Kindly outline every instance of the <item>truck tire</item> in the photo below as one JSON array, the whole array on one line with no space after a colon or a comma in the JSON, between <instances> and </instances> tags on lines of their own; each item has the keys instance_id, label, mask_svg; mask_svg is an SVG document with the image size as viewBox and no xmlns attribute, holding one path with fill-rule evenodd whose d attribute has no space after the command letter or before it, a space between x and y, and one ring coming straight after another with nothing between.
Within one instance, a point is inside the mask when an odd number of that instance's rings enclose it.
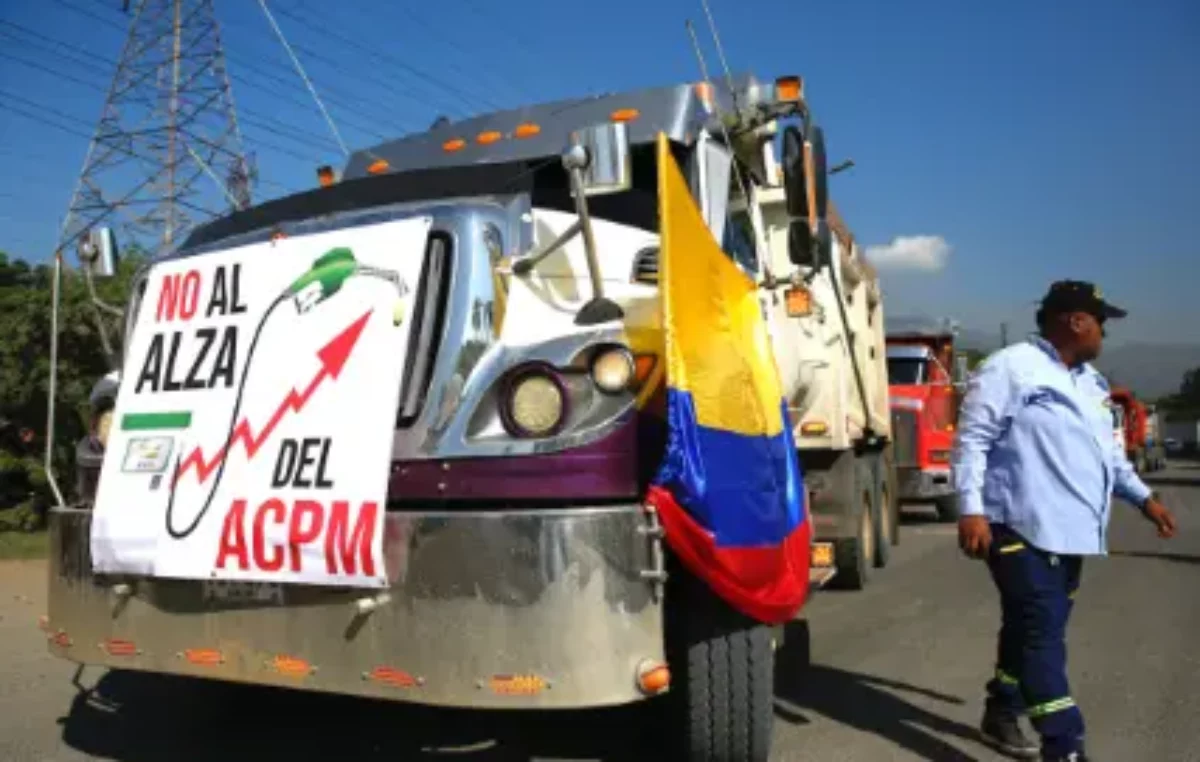
<instances>
[{"instance_id":1,"label":"truck tire","mask_svg":"<svg viewBox=\"0 0 1200 762\"><path fill-rule=\"evenodd\" d=\"M900 526L901 509L899 501L899 489L898 478L893 456L892 444L888 444L885 449L882 464L884 470L882 483L885 488L885 492L880 501L881 505L885 506L891 525L890 539L893 546L900 545L901 524Z\"/></svg>"},{"instance_id":2,"label":"truck tire","mask_svg":"<svg viewBox=\"0 0 1200 762\"><path fill-rule=\"evenodd\" d=\"M767 762L770 754L774 717L774 690L775 651L772 640L772 629L739 613L717 596L702 582L676 564L668 580L666 643L673 684L667 696L670 707L673 743L680 759L690 762Z\"/></svg>"},{"instance_id":3,"label":"truck tire","mask_svg":"<svg viewBox=\"0 0 1200 762\"><path fill-rule=\"evenodd\" d=\"M869 568L873 563L875 555L875 511L872 509L869 492L865 490L859 490L859 505L855 512L858 530L856 537L835 540L834 547L836 574L832 581L836 587L849 590L861 590L865 588L869 579Z\"/></svg>"},{"instance_id":4,"label":"truck tire","mask_svg":"<svg viewBox=\"0 0 1200 762\"><path fill-rule=\"evenodd\" d=\"M883 467L885 462L880 458L875 461L871 470L875 481L871 507L875 514L873 521L874 536L873 545L874 551L872 561L875 568L884 568L889 564L891 549L893 544L892 537L894 525L889 507L890 496Z\"/></svg>"},{"instance_id":5,"label":"truck tire","mask_svg":"<svg viewBox=\"0 0 1200 762\"><path fill-rule=\"evenodd\" d=\"M938 498L935 502L935 507L938 519L941 523L951 523L957 521L959 517L959 512L957 496L952 495L946 497Z\"/></svg>"}]
</instances>

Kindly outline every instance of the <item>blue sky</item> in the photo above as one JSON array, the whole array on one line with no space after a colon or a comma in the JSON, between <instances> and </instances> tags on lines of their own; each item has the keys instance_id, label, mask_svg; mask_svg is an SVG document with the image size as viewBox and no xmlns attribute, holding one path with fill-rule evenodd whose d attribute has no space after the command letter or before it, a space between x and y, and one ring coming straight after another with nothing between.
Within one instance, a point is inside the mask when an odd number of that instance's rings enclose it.
<instances>
[{"instance_id":1,"label":"blue sky","mask_svg":"<svg viewBox=\"0 0 1200 762\"><path fill-rule=\"evenodd\" d=\"M1111 332L1116 340L1200 341L1200 251L1192 224L1200 215L1200 8L1194 0L1016 0L1002 4L948 0L797 2L793 0L710 0L732 67L766 78L790 72L804 75L809 100L826 127L832 161L852 156L858 166L834 178L833 193L861 242L876 247L891 314L948 314L977 329L995 329L1002 320L1017 334L1031 326L1032 303L1053 278L1094 279L1132 315ZM683 23L689 16L705 31L699 0L609 0L603 4L521 0L441 0L341 0L338 12L322 0L269 0L291 43L324 56L304 61L319 91L341 102L327 104L351 148L376 141L357 124L387 134L427 126L440 110L422 105L429 100L472 110L696 79L697 67ZM103 102L103 84L113 65L57 57L47 39L114 62L123 42L121 0L0 0L0 90L27 100L0 99L0 248L33 260L50 254L88 142L82 137L29 119L14 108L90 134ZM248 146L255 150L266 196L311 186L320 163L341 164L340 151L288 63L256 0L214 0L233 76L236 103L260 120L242 125ZM264 127L263 115L307 139L294 141ZM710 67L717 60L705 38Z\"/></svg>"}]
</instances>

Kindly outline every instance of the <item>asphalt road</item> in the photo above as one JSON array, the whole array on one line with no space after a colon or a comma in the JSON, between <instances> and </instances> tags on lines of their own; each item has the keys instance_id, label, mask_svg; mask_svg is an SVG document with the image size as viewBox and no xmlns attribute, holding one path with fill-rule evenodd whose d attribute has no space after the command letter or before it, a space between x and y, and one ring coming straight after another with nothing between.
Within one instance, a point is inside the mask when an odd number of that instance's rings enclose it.
<instances>
[{"instance_id":1,"label":"asphalt road","mask_svg":"<svg viewBox=\"0 0 1200 762\"><path fill-rule=\"evenodd\" d=\"M657 726L653 711L513 715L434 711L289 692L88 670L82 683L99 687L100 698L82 696L72 686L73 667L48 656L36 621L44 609L44 565L35 562L0 565L0 761L27 762L109 759L141 762L244 759L335 760L635 760L649 745ZM865 593L822 592L811 604L812 662L806 667L785 652L777 677L775 759L838 762L905 760L999 760L974 739L983 683L990 670L998 607L984 568L957 555L952 528L932 523L912 514L890 565ZM1200 758L1200 656L1195 645L1200 626L1200 465L1180 465L1152 478L1181 520L1181 534L1163 543L1134 511L1118 504L1111 537L1113 557L1087 562L1069 637L1073 691L1088 720L1090 749L1098 760L1183 762Z\"/></svg>"}]
</instances>

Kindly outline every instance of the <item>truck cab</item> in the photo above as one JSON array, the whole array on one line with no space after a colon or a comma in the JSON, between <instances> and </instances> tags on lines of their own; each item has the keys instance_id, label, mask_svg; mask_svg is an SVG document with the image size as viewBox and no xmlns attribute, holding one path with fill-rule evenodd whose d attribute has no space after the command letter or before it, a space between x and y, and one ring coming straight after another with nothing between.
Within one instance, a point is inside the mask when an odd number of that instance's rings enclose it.
<instances>
[{"instance_id":1,"label":"truck cab","mask_svg":"<svg viewBox=\"0 0 1200 762\"><path fill-rule=\"evenodd\" d=\"M933 324L894 328L887 335L887 363L899 500L903 503L933 503L941 520L950 521L958 518L952 481L950 460L955 432L959 397L955 383L958 364L955 360L954 333L950 328Z\"/></svg>"}]
</instances>

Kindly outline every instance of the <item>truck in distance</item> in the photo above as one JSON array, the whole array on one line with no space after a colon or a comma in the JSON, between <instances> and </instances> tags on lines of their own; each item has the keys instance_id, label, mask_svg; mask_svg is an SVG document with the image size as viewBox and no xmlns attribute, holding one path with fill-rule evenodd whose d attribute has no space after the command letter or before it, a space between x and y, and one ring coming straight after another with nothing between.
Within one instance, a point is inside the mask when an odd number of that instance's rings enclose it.
<instances>
[{"instance_id":1,"label":"truck in distance","mask_svg":"<svg viewBox=\"0 0 1200 762\"><path fill-rule=\"evenodd\" d=\"M952 321L908 320L895 322L889 326L887 338L887 359L895 457L899 485L898 496L902 503L933 503L940 521L954 521L958 515L950 463L960 394L955 382L963 380L964 370L955 352L956 333Z\"/></svg>"}]
</instances>

